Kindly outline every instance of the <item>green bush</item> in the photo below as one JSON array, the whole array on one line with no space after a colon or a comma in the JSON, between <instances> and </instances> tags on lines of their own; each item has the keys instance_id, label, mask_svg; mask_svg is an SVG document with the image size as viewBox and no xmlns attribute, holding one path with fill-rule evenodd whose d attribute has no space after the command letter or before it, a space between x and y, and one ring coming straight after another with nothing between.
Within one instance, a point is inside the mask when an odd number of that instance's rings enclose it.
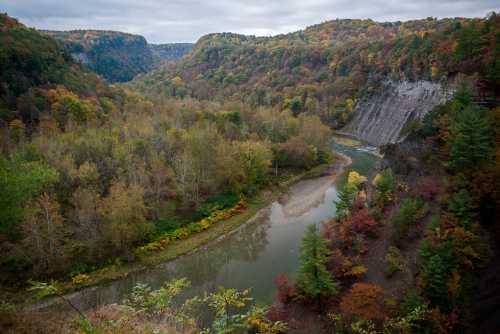
<instances>
[{"instance_id":1,"label":"green bush","mask_svg":"<svg viewBox=\"0 0 500 334\"><path fill-rule=\"evenodd\" d=\"M215 211L224 209L232 207L236 205L240 199L238 195L232 192L223 192L206 200L199 208L197 211L197 219L199 219L210 216Z\"/></svg>"},{"instance_id":2,"label":"green bush","mask_svg":"<svg viewBox=\"0 0 500 334\"><path fill-rule=\"evenodd\" d=\"M407 315L417 308L426 307L424 300L417 289L413 288L410 289L406 291L403 299L399 307L401 315Z\"/></svg>"},{"instance_id":3,"label":"green bush","mask_svg":"<svg viewBox=\"0 0 500 334\"><path fill-rule=\"evenodd\" d=\"M393 237L394 241L398 242L402 239L408 236L411 228L413 226L427 213L427 206L424 206L421 200L412 198L405 198L402 202L400 207L397 211L392 218L391 222L394 226L395 230Z\"/></svg>"},{"instance_id":4,"label":"green bush","mask_svg":"<svg viewBox=\"0 0 500 334\"><path fill-rule=\"evenodd\" d=\"M448 290L446 285L446 281L450 273L458 267L453 245L451 241L445 241L435 245L430 239L426 239L420 244L419 254L421 265L420 271L422 274L423 285L425 293L432 305L438 306L443 310L447 309L449 304L448 295Z\"/></svg>"},{"instance_id":5,"label":"green bush","mask_svg":"<svg viewBox=\"0 0 500 334\"><path fill-rule=\"evenodd\" d=\"M156 234L157 235L162 234L173 231L178 228L180 227L180 223L177 221L173 219L161 219L154 222L155 235Z\"/></svg>"},{"instance_id":6,"label":"green bush","mask_svg":"<svg viewBox=\"0 0 500 334\"><path fill-rule=\"evenodd\" d=\"M455 193L454 193L448 202L448 207L451 212L460 220L465 227L470 227L471 223L475 216L475 211L477 208L474 204L473 200L468 191L463 189Z\"/></svg>"},{"instance_id":7,"label":"green bush","mask_svg":"<svg viewBox=\"0 0 500 334\"><path fill-rule=\"evenodd\" d=\"M376 175L373 181L373 185L375 186L375 199L378 205L382 207L388 203L392 201L396 183L394 176L391 169L385 169L385 170Z\"/></svg>"},{"instance_id":8,"label":"green bush","mask_svg":"<svg viewBox=\"0 0 500 334\"><path fill-rule=\"evenodd\" d=\"M386 277L390 277L394 275L397 271L402 271L404 268L404 259L399 249L396 247L390 246L392 247L389 247L388 251L385 257L386 267L384 273Z\"/></svg>"}]
</instances>

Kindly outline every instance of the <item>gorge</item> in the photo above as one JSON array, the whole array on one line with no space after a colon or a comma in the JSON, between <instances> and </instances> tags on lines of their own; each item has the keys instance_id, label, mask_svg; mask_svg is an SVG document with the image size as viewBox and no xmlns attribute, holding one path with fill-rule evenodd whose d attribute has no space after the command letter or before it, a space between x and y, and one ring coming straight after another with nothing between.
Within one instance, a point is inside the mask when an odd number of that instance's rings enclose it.
<instances>
[{"instance_id":1,"label":"gorge","mask_svg":"<svg viewBox=\"0 0 500 334\"><path fill-rule=\"evenodd\" d=\"M7 14L0 14L0 329L1 333L140 333L281 334L324 333L373 334L494 332L498 327L498 288L493 281L498 269L500 193L500 43L500 16L493 12L482 18L432 18L381 23L370 19L335 19L284 34L257 36L223 32L204 35L196 42L152 45L141 35L105 30L50 31L31 29Z\"/></svg>"}]
</instances>

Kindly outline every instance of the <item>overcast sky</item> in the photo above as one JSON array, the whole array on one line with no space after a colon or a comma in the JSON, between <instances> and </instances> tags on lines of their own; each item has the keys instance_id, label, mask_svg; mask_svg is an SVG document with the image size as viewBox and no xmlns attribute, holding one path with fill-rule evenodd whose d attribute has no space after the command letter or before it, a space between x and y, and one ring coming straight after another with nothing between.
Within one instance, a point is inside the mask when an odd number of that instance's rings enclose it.
<instances>
[{"instance_id":1,"label":"overcast sky","mask_svg":"<svg viewBox=\"0 0 500 334\"><path fill-rule=\"evenodd\" d=\"M378 21L394 21L430 17L482 17L494 10L498 12L500 8L500 0L203 0L23 0L0 0L0 10L19 19L26 25L41 29L63 30L80 29L100 29L124 31L143 35L150 43L183 42L193 42L205 34L215 32L232 32L264 36L295 31L326 20L338 18L371 18Z\"/></svg>"}]
</instances>

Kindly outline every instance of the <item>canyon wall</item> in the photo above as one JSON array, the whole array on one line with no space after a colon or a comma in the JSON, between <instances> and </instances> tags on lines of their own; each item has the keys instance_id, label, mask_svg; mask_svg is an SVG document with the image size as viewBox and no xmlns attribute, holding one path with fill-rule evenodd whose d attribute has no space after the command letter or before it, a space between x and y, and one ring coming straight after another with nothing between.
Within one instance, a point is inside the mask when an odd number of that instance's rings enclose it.
<instances>
[{"instance_id":1,"label":"canyon wall","mask_svg":"<svg viewBox=\"0 0 500 334\"><path fill-rule=\"evenodd\" d=\"M422 81L412 82L405 81L401 82L386 82L380 92L364 99L357 104L352 120L342 129L342 133L355 137L372 145L379 146L385 144L398 142L404 139L405 135L402 131L411 121L420 119L437 105L444 102L451 97L453 93L453 89L445 87L439 83L435 83L428 81Z\"/></svg>"}]
</instances>

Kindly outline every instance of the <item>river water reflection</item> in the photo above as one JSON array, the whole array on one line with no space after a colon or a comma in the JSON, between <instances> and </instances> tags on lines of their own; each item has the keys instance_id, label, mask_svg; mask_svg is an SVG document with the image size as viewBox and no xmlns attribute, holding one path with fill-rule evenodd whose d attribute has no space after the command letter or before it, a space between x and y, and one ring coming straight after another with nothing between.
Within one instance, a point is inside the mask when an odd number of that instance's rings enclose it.
<instances>
[{"instance_id":1,"label":"river water reflection","mask_svg":"<svg viewBox=\"0 0 500 334\"><path fill-rule=\"evenodd\" d=\"M127 277L111 283L83 290L68 296L72 302L83 309L87 309L106 304L122 301L136 283L147 283L154 289L159 287L166 280L185 277L193 283L189 291L191 295L213 290L220 286L242 289L251 288L254 299L260 303L270 303L275 293L274 278L283 273L293 277L298 269L300 241L308 224L318 224L335 216L336 210L333 203L337 198L337 184L342 181L342 177L335 179L332 175L320 178L302 181L291 188L288 194L279 201L275 202L254 221L245 225L232 234L198 251L146 271L134 273ZM348 169L354 168L366 174L376 158L368 153L358 149L337 146L336 149L352 157L353 163Z\"/></svg>"}]
</instances>

